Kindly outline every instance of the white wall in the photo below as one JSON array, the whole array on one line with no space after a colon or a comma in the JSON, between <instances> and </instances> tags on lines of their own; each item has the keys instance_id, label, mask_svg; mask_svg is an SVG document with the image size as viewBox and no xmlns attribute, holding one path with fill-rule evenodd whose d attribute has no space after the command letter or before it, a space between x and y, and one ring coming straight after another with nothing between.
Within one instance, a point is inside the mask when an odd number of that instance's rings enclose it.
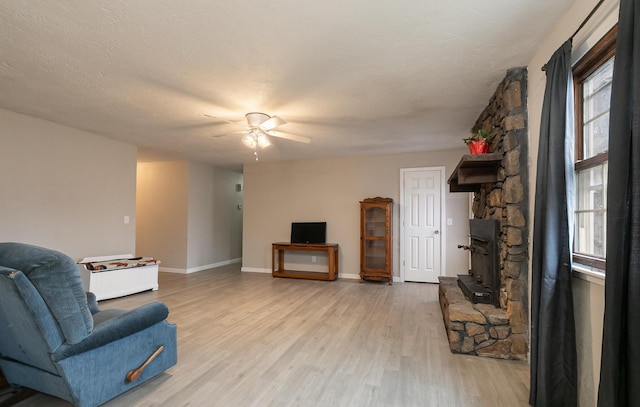
<instances>
[{"instance_id":1,"label":"white wall","mask_svg":"<svg viewBox=\"0 0 640 407\"><path fill-rule=\"evenodd\" d=\"M46 121L0 109L0 241L12 241L29 243L58 250L77 260L87 256L93 256L135 252L135 222L136 146L116 141ZM129 216L130 224L124 224L124 216Z\"/></svg>"},{"instance_id":2,"label":"white wall","mask_svg":"<svg viewBox=\"0 0 640 407\"><path fill-rule=\"evenodd\" d=\"M577 340L579 377L578 390L580 407L595 406L599 379L604 303L604 286L601 280L585 277L587 279L573 278L573 285ZM529 64L529 73L528 96L530 143L529 149L530 177L529 182L531 190L530 199L530 219L532 219L535 205L535 183L541 114L546 78L540 68L545 64L556 50L573 34L580 24L591 11L597 2L584 0L576 1L538 49ZM573 42L573 56L575 61L613 26L617 20L618 1L607 0L575 38ZM533 241L532 232L529 241Z\"/></svg>"},{"instance_id":3,"label":"white wall","mask_svg":"<svg viewBox=\"0 0 640 407\"><path fill-rule=\"evenodd\" d=\"M138 164L137 213L138 218L137 243L139 253L159 258L162 262L159 270L183 273L193 272L237 261L241 256L242 211L237 209L237 205L242 203L242 192L235 191L235 184L242 183L242 174L231 171L215 168L206 164L184 161L172 161L170 162L142 162Z\"/></svg>"},{"instance_id":4,"label":"white wall","mask_svg":"<svg viewBox=\"0 0 640 407\"><path fill-rule=\"evenodd\" d=\"M290 224L294 221L327 221L327 241L340 244L339 275L353 277L359 275L359 201L371 197L391 197L394 201L393 254L394 276L399 277L399 216L400 168L446 166L445 178L449 177L462 155L469 153L461 141L461 149L432 152L268 163L262 162L246 164L244 168L245 191L244 196L243 271L271 272L271 243L290 240ZM469 197L467 193L449 193L447 185L443 225L445 229L446 266L445 273L452 276L468 272L468 256L457 249L457 244L468 244ZM446 227L446 218L453 218L453 225Z\"/></svg>"}]
</instances>

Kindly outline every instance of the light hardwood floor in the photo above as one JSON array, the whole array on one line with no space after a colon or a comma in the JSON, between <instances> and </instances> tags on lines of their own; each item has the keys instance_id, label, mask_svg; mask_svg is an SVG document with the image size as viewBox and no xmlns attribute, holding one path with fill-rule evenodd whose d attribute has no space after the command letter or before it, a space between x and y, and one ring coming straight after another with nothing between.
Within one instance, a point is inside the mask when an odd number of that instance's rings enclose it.
<instances>
[{"instance_id":1,"label":"light hardwood floor","mask_svg":"<svg viewBox=\"0 0 640 407\"><path fill-rule=\"evenodd\" d=\"M99 303L102 308L132 308L153 300L166 302L170 309L169 320L178 325L178 364L165 373L109 402L105 406L416 406L504 407L527 406L529 368L527 363L450 354L437 296L437 285L412 283L360 283L356 280L316 281L272 278L269 274L241 273L238 264L187 275L160 273L160 290ZM39 393L17 405L24 407L70 406L65 402Z\"/></svg>"}]
</instances>

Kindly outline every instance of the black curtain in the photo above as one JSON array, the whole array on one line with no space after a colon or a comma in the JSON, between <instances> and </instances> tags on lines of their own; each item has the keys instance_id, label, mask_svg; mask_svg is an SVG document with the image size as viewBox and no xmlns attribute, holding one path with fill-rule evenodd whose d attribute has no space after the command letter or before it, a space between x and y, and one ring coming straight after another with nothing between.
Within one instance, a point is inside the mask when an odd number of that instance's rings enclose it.
<instances>
[{"instance_id":1,"label":"black curtain","mask_svg":"<svg viewBox=\"0 0 640 407\"><path fill-rule=\"evenodd\" d=\"M640 406L640 129L640 0L621 0L620 5L617 42L612 87L609 138L609 163L607 213L607 258L605 288L605 310L598 407Z\"/></svg>"},{"instance_id":2,"label":"black curtain","mask_svg":"<svg viewBox=\"0 0 640 407\"><path fill-rule=\"evenodd\" d=\"M567 116L567 101L569 80L571 72L571 40L567 40L554 54L545 66L547 78L542 113L537 167L536 192L534 219L531 299L531 355L530 396L529 403L533 406L553 407L573 407L577 405L577 363L573 301L571 283L571 265L570 234L567 197L573 186L573 159L567 159L568 147L572 152L573 136L566 134Z\"/></svg>"}]
</instances>

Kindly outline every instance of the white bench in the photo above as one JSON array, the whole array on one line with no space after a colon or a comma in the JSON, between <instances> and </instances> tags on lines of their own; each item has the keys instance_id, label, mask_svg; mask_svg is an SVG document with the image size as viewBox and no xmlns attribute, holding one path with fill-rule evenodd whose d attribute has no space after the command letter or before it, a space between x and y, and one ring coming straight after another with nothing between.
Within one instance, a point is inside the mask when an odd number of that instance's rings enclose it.
<instances>
[{"instance_id":1,"label":"white bench","mask_svg":"<svg viewBox=\"0 0 640 407\"><path fill-rule=\"evenodd\" d=\"M119 297L150 290L158 290L158 264L153 264L135 267L125 268L110 270L91 270L87 269L85 263L98 262L121 259L129 259L135 257L130 254L117 255L90 257L83 258L77 265L81 275L84 290L92 292L96 295L97 300L101 300Z\"/></svg>"}]
</instances>

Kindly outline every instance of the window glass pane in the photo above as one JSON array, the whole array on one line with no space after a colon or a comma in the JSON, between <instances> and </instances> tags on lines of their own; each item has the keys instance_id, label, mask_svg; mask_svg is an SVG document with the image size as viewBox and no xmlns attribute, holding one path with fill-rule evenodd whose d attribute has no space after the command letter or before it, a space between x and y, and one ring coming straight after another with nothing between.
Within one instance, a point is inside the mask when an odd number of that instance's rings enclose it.
<instances>
[{"instance_id":1,"label":"window glass pane","mask_svg":"<svg viewBox=\"0 0 640 407\"><path fill-rule=\"evenodd\" d=\"M586 124L584 128L584 159L595 156L608 150L609 112Z\"/></svg>"},{"instance_id":2,"label":"window glass pane","mask_svg":"<svg viewBox=\"0 0 640 407\"><path fill-rule=\"evenodd\" d=\"M613 65L614 59L611 59L587 79L583 84L583 159L589 158L608 150L608 136L609 114L611 91L611 83L613 72Z\"/></svg>"},{"instance_id":3,"label":"window glass pane","mask_svg":"<svg viewBox=\"0 0 640 407\"><path fill-rule=\"evenodd\" d=\"M605 163L577 172L576 186L577 192L574 251L591 256L602 258L606 258L606 208L607 176L608 166L606 161Z\"/></svg>"}]
</instances>

